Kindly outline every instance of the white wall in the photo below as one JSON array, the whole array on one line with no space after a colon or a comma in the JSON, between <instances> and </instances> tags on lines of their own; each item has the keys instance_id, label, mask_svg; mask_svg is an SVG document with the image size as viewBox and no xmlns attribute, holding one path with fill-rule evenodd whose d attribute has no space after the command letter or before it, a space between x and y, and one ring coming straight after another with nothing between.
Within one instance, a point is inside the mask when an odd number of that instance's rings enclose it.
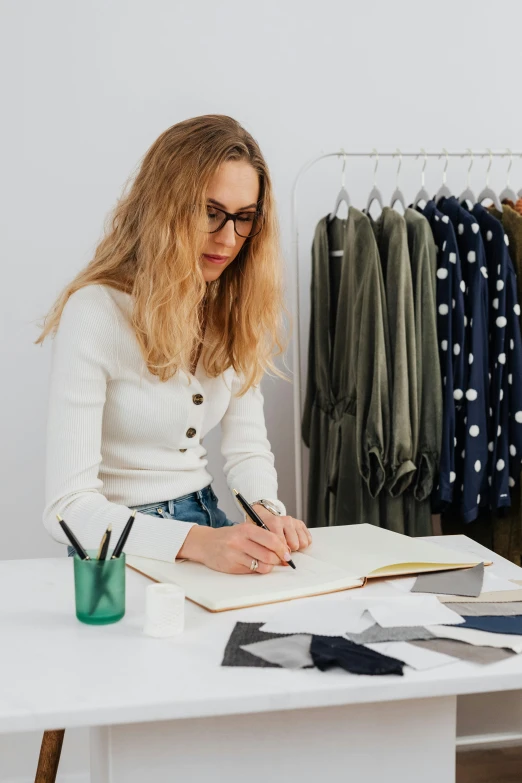
<instances>
[{"instance_id":1,"label":"white wall","mask_svg":"<svg viewBox=\"0 0 522 783\"><path fill-rule=\"evenodd\" d=\"M1 361L0 405L1 467L0 559L62 555L63 551L43 531L44 438L51 343L32 345L39 333L37 324L63 286L90 260L106 215L118 197L125 181L153 140L167 127L185 118L206 113L227 113L237 118L257 138L272 170L280 212L290 285L293 281L290 227L290 192L297 171L310 157L343 146L350 150L384 149L522 147L519 61L522 13L520 0L462 2L406 0L321 0L265 0L258 4L235 0L187 2L163 0L0 0L0 71L2 102L0 133ZM310 240L316 221L331 208L340 184L340 163L332 158L305 175L300 192L303 346L307 335ZM269 380L264 384L267 423L280 477L280 494L292 513L294 504L292 387L286 382ZM348 164L347 181L354 205L363 207L372 181L372 162L360 160ZM225 494L217 432L208 438L217 489L229 514L233 506ZM404 161L403 186L410 199L420 184L420 162ZM382 162L377 179L387 199L394 185L395 163ZM466 162L451 162L448 179L458 191L464 187ZM428 164L427 184L433 191L439 184L443 161ZM492 169L492 185L504 185L505 161ZM471 183L482 186L486 162L476 162ZM513 185L522 187L522 163L513 166Z\"/></svg>"}]
</instances>

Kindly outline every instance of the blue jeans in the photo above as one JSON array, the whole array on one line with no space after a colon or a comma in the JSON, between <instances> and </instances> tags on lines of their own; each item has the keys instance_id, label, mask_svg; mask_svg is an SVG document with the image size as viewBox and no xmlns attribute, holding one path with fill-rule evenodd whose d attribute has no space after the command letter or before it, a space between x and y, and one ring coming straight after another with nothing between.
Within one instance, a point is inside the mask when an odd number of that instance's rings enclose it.
<instances>
[{"instance_id":1,"label":"blue jeans","mask_svg":"<svg viewBox=\"0 0 522 783\"><path fill-rule=\"evenodd\" d=\"M163 518L196 523L200 525L217 528L229 526L236 524L227 518L226 514L218 508L218 499L210 484L203 489L174 499L134 506L139 512ZM68 546L68 556L74 556L74 549Z\"/></svg>"}]
</instances>

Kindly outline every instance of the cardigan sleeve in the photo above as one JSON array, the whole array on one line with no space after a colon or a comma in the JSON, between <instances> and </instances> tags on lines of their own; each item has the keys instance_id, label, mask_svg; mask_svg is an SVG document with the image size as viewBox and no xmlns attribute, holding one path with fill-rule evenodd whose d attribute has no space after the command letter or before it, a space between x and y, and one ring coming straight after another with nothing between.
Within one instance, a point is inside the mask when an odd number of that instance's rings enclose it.
<instances>
[{"instance_id":1,"label":"cardigan sleeve","mask_svg":"<svg viewBox=\"0 0 522 783\"><path fill-rule=\"evenodd\" d=\"M102 287L93 285L82 288L72 294L64 307L58 330L53 340L47 423L44 525L51 536L62 544L68 542L56 518L57 513L65 520L86 549L96 549L108 523L112 524L112 537L117 541L132 511L124 505L111 502L103 495L103 483L98 476L101 460L102 418L111 368L117 361L117 343L114 335L118 334L116 315L109 297ZM126 553L173 562L193 523L158 518L138 512L125 547Z\"/></svg>"},{"instance_id":2,"label":"cardigan sleeve","mask_svg":"<svg viewBox=\"0 0 522 783\"><path fill-rule=\"evenodd\" d=\"M259 385L253 386L241 397L237 397L237 393L241 386L241 378L235 373L233 377L230 402L221 422L222 437L221 442L221 451L225 459L224 471L229 488L238 490L249 503L263 498L274 501L284 515L286 510L283 503L277 499L278 481L274 465L275 461L267 435L264 413L264 398Z\"/></svg>"}]
</instances>

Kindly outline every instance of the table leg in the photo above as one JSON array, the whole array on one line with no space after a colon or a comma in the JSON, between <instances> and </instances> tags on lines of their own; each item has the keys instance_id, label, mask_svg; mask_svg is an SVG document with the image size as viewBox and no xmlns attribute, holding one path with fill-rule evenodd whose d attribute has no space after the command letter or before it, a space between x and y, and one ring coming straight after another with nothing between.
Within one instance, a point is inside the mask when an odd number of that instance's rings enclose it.
<instances>
[{"instance_id":1,"label":"table leg","mask_svg":"<svg viewBox=\"0 0 522 783\"><path fill-rule=\"evenodd\" d=\"M292 780L309 783L331 779L360 780L368 783L447 783L455 783L455 765L456 697L441 697L428 699L318 708L124 725L91 729L91 783L142 783L145 779L159 783L171 783L176 780L200 783L216 780L232 783L265 783L268 777L275 783Z\"/></svg>"},{"instance_id":2,"label":"table leg","mask_svg":"<svg viewBox=\"0 0 522 783\"><path fill-rule=\"evenodd\" d=\"M57 774L65 732L64 728L59 730L49 730L44 732L41 745L37 770L35 778L35 783L55 783Z\"/></svg>"}]
</instances>

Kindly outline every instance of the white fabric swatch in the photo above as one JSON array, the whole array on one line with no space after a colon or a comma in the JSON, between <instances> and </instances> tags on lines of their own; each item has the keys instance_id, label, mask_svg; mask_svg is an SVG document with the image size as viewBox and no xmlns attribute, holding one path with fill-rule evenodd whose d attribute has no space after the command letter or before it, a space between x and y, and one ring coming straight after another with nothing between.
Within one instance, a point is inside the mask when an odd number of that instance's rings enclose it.
<instances>
[{"instance_id":1,"label":"white fabric swatch","mask_svg":"<svg viewBox=\"0 0 522 783\"><path fill-rule=\"evenodd\" d=\"M399 591L402 593L410 593L417 578L417 576L413 577L400 577L390 580L386 580L386 584Z\"/></svg>"},{"instance_id":2,"label":"white fabric swatch","mask_svg":"<svg viewBox=\"0 0 522 783\"><path fill-rule=\"evenodd\" d=\"M487 632L468 628L429 626L428 630L438 637L453 639L477 646L481 646L496 647L510 649L517 653L522 653L522 636Z\"/></svg>"},{"instance_id":3,"label":"white fabric swatch","mask_svg":"<svg viewBox=\"0 0 522 783\"><path fill-rule=\"evenodd\" d=\"M482 592L502 592L516 590L520 586L513 582L507 580L497 575L486 568L484 572L484 579L482 588Z\"/></svg>"},{"instance_id":4,"label":"white fabric swatch","mask_svg":"<svg viewBox=\"0 0 522 783\"><path fill-rule=\"evenodd\" d=\"M373 625L375 621L366 614L366 602L329 599L304 603L299 602L289 606L281 607L279 611L273 613L259 630L268 633L303 634L311 634L329 636L342 636L345 632L361 633Z\"/></svg>"},{"instance_id":5,"label":"white fabric swatch","mask_svg":"<svg viewBox=\"0 0 522 783\"><path fill-rule=\"evenodd\" d=\"M421 671L445 665L456 663L457 659L448 655L417 647L406 642L399 642L391 642L369 643L364 645L373 650L400 660L415 670Z\"/></svg>"},{"instance_id":6,"label":"white fabric swatch","mask_svg":"<svg viewBox=\"0 0 522 783\"><path fill-rule=\"evenodd\" d=\"M447 624L456 625L464 622L462 617L445 605L440 602L435 595L407 595L387 600L383 599L376 599L367 605L368 611L376 622L382 627L388 628L398 626L406 627L417 626L424 626L440 624Z\"/></svg>"}]
</instances>

